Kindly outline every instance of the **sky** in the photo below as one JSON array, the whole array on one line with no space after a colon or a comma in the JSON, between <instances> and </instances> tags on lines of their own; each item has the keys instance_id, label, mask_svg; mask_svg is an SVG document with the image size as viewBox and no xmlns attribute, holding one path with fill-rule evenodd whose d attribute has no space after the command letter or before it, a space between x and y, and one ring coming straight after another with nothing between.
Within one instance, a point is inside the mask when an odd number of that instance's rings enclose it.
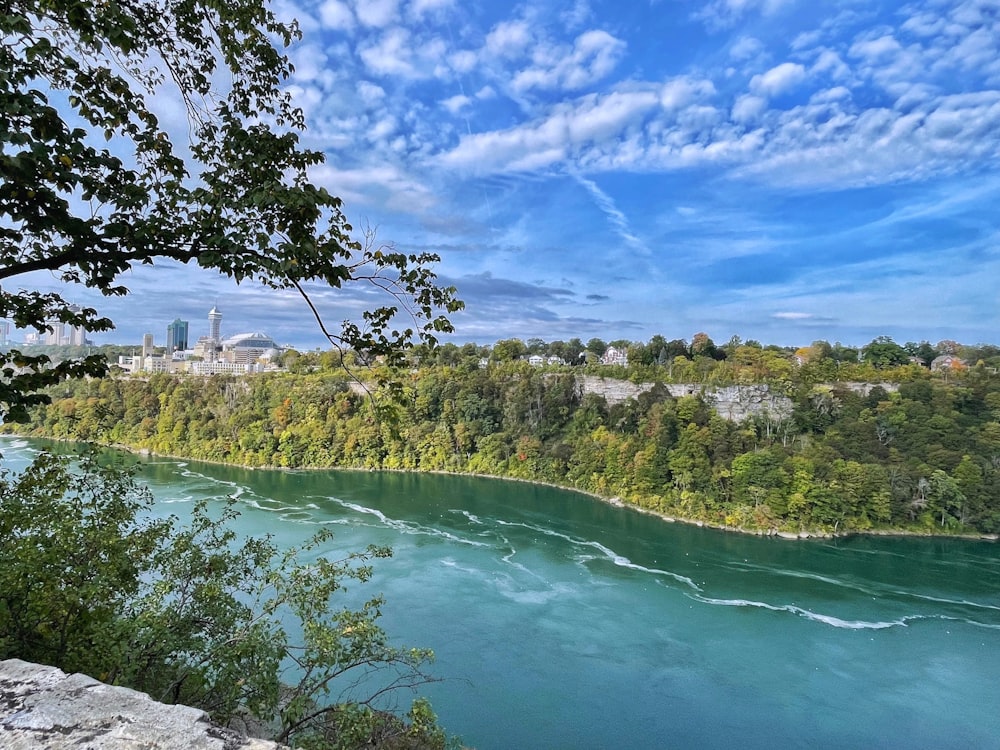
<instances>
[{"instance_id":1,"label":"sky","mask_svg":"<svg viewBox=\"0 0 1000 750\"><path fill-rule=\"evenodd\" d=\"M303 141L328 156L312 177L342 199L353 225L377 227L379 239L407 252L438 252L440 282L455 286L467 309L453 316L456 343L518 338L647 341L654 335L688 339L702 330L720 344L734 336L794 347L820 339L860 346L883 334L904 341L1000 343L1000 234L1000 0L613 0L535 0L519 3L474 0L278 0L277 13L300 21L305 38L289 52L297 68L290 87L309 124ZM118 330L93 337L99 343L131 343L150 330L159 344L174 317L190 320L192 338L208 333L207 311L216 304L223 313L223 336L256 329L302 349L326 345L301 298L228 281L177 264L161 264L125 278L134 295L119 301L77 297L116 320ZM370 294L312 289L325 320L334 324L372 302Z\"/></svg>"}]
</instances>

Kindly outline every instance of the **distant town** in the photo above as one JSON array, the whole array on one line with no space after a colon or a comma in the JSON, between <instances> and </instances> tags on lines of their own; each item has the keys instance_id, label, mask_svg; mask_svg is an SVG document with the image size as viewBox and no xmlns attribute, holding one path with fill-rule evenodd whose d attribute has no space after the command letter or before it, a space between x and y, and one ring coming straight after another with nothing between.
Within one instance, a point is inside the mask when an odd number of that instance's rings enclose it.
<instances>
[{"instance_id":1,"label":"distant town","mask_svg":"<svg viewBox=\"0 0 1000 750\"><path fill-rule=\"evenodd\" d=\"M131 355L119 355L116 365L127 373L188 373L196 375L243 374L263 371L277 366L272 364L282 349L269 335L259 332L240 333L223 339L221 332L223 315L216 305L208 313L208 334L200 337L191 346L189 322L178 318L167 325L165 342L157 346L154 333L144 334L141 350ZM83 347L94 345L86 337L86 332L82 327L65 324L59 321L47 321L49 332L42 334L32 331L24 336L24 346L60 346ZM0 347L10 345L11 325L10 321L0 321Z\"/></svg>"},{"instance_id":2,"label":"distant town","mask_svg":"<svg viewBox=\"0 0 1000 750\"><path fill-rule=\"evenodd\" d=\"M733 336L728 342L717 346L706 333L695 333L690 342L680 339L669 341L657 334L647 343L618 340L607 343L599 339L545 342L541 339L506 339L488 345L444 343L433 355L421 346L415 347L413 362L454 364L461 359L486 367L490 362L520 360L536 367L567 365L636 366L665 366L668 377L703 381L722 361L735 368L764 356L784 360L797 366L826 359L841 364L867 364L877 369L915 364L933 371L963 369L980 361L992 374L1000 370L1000 347L988 344L965 346L955 341L895 343L890 337L880 336L861 348L819 341L800 347L767 346ZM222 337L223 315L216 304L207 314L207 333L191 343L189 322L178 318L166 326L165 338L158 343L153 333L145 333L141 345L124 346L109 344L98 347L87 338L85 329L55 320L46 320L47 332L28 331L22 340L25 347L71 348L77 351L51 351L48 356L56 358L79 356L79 348L101 349L114 370L130 374L175 373L197 375L244 375L288 368L290 353L300 369L318 367L320 351L300 352L293 346L277 344L270 335L257 331ZM10 348L12 322L0 319L0 349ZM680 376L686 362L701 361L700 371ZM353 353L358 362L364 361L360 354Z\"/></svg>"}]
</instances>

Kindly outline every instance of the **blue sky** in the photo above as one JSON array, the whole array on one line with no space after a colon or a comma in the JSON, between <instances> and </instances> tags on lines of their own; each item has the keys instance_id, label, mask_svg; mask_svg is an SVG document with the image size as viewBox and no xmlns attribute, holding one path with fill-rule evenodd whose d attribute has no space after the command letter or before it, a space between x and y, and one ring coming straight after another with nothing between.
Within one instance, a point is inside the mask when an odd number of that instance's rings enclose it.
<instances>
[{"instance_id":1,"label":"blue sky","mask_svg":"<svg viewBox=\"0 0 1000 750\"><path fill-rule=\"evenodd\" d=\"M700 330L722 343L735 334L769 343L798 346L819 339L861 345L881 334L907 340L1000 342L997 285L1000 275L1000 1L996 0L783 0L535 1L517 4L471 0L280 0L279 14L299 18L306 38L290 52L297 68L292 89L310 124L306 142L329 156L313 177L342 198L354 225L370 224L402 250L438 252L440 279L456 286L468 309L454 318L457 342L491 343L501 338L647 340L654 334L687 339ZM324 343L301 300L268 290L236 286L188 268L161 266L134 274L131 299L100 302L120 329L98 341L138 341L148 329L162 342L166 326L176 315L190 320L193 337L207 332L207 311L216 301L224 314L223 333L260 329L280 340L308 348ZM316 292L325 317L333 324L372 300L364 294Z\"/></svg>"}]
</instances>

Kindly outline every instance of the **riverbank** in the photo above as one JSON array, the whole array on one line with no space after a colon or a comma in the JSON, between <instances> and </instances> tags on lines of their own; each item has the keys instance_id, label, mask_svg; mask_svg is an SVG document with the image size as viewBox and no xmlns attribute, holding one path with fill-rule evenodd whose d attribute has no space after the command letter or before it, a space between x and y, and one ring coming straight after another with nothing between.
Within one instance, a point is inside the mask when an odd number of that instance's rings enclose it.
<instances>
[{"instance_id":1,"label":"riverbank","mask_svg":"<svg viewBox=\"0 0 1000 750\"><path fill-rule=\"evenodd\" d=\"M726 532L791 541L846 538L854 536L888 536L942 538L997 542L1000 538L997 534L931 532L923 529L886 528L840 531L831 531L824 529L803 529L792 531L775 528L746 528L684 517L643 507L616 496L607 496L579 488L541 480L473 472L387 468L369 468L345 466L310 467L292 467L272 465L255 466L174 454L159 453L146 448L136 448L122 444L111 444L104 447L144 457L154 457L174 460L193 461L254 471L298 471L385 472L476 477L486 479L517 482L569 491L584 495L623 510L632 511L657 518L666 523L677 523ZM82 442L69 439L21 435L17 433L6 433L11 436L69 444Z\"/></svg>"}]
</instances>

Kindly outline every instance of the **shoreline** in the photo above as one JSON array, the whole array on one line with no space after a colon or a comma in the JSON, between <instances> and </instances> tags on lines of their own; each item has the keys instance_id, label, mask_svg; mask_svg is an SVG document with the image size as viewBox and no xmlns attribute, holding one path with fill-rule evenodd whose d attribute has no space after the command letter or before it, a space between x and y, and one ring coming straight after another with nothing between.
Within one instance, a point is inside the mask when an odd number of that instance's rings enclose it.
<instances>
[{"instance_id":1,"label":"shoreline","mask_svg":"<svg viewBox=\"0 0 1000 750\"><path fill-rule=\"evenodd\" d=\"M166 458L176 460L192 461L250 471L332 471L383 472L468 477L524 483L572 492L592 498L618 509L633 511L658 518L665 523L679 523L718 531L791 541L815 539L841 539L856 536L910 537L1000 542L1000 534L953 534L924 532L898 528L859 530L832 532L821 530L790 532L777 529L749 529L676 516L642 507L625 501L617 496L606 496L590 491L545 481L499 475L457 471L353 467L349 466L309 467L290 467L271 465L256 466L156 452L146 448L135 448L121 444L92 444L97 446L121 451L135 456ZM86 441L40 436L28 436L8 431L0 437L47 440L58 443L86 443Z\"/></svg>"}]
</instances>

